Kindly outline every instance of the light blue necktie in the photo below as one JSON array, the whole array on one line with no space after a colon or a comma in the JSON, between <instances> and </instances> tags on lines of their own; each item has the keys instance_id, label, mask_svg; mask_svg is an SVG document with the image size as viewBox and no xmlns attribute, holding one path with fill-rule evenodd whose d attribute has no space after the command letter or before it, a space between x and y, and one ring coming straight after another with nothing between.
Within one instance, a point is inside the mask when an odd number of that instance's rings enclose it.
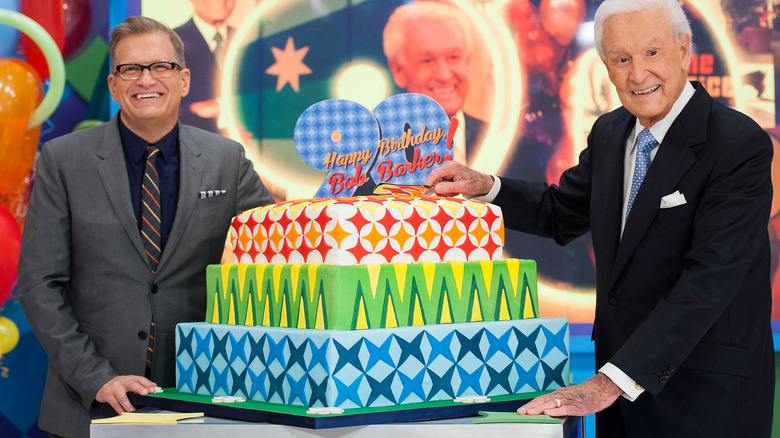
<instances>
[{"instance_id":1,"label":"light blue necktie","mask_svg":"<svg viewBox=\"0 0 780 438\"><path fill-rule=\"evenodd\" d=\"M637 150L635 167L626 211L626 222L636 195L646 174L651 161L651 151L659 144L648 129L643 129L639 134L637 138Z\"/></svg>"}]
</instances>

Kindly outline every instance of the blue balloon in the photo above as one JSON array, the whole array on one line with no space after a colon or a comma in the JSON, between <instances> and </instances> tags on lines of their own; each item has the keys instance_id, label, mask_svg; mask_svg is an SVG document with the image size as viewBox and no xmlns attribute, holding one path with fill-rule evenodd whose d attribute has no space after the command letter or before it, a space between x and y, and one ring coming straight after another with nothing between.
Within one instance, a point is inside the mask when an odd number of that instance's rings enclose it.
<instances>
[{"instance_id":1,"label":"blue balloon","mask_svg":"<svg viewBox=\"0 0 780 438\"><path fill-rule=\"evenodd\" d=\"M4 24L0 24L0 57L15 57L20 32L16 29L9 25ZM19 0L0 0L0 9L11 10L17 12L19 11Z\"/></svg>"}]
</instances>

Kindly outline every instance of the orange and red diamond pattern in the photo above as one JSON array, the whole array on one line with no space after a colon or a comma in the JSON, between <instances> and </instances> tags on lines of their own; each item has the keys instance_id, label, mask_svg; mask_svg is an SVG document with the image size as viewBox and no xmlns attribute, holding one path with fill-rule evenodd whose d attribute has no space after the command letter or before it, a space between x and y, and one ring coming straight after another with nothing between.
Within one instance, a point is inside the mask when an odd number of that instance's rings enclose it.
<instances>
[{"instance_id":1,"label":"orange and red diamond pattern","mask_svg":"<svg viewBox=\"0 0 780 438\"><path fill-rule=\"evenodd\" d=\"M234 255L240 263L331 263L342 264L429 261L448 261L497 260L503 258L504 228L500 209L495 205L466 199L437 197L387 197L383 196L317 199L289 201L248 211L234 218L230 232Z\"/></svg>"}]
</instances>

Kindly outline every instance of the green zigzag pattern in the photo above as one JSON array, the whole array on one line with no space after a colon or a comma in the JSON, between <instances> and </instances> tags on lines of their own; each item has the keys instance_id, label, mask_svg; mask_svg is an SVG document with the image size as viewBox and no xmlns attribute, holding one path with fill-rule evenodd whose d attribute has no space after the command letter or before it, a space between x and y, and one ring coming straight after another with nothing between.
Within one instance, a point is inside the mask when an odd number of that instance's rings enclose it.
<instances>
[{"instance_id":1,"label":"green zigzag pattern","mask_svg":"<svg viewBox=\"0 0 780 438\"><path fill-rule=\"evenodd\" d=\"M490 321L499 320L502 301L510 319L523 319L527 302L531 307L533 317L538 317L536 266L533 260L519 260L517 279L519 291L515 294L507 261L494 261L489 294L483 276L483 270L479 262L463 262L463 278L460 298L450 263L436 263L430 294L427 288L423 265L418 263L408 264L403 290L399 291L395 268L391 264L381 265L376 284L376 290L373 294L367 266L362 265L344 266L325 264L301 264L297 280L297 287L293 288L292 264L282 264L278 281L278 292L274 285L274 264L246 264L243 283L244 293L239 293L239 264L229 265L225 284L222 265L212 265L207 268L207 303L206 321L227 324L299 327L299 314L302 307L305 328L341 329L382 328L387 326L388 310L391 303L398 327L414 325L415 305L419 304L418 314L424 324L437 324L448 320L454 323L473 321L474 299L478 300L478 307L481 314L477 320ZM316 269L314 294L310 293L309 269ZM252 317L247 322L247 314L251 303ZM445 294L449 309L443 309ZM319 322L317 310L321 305L322 310ZM233 321L231 321L231 303L233 310ZM365 324L361 325L361 313Z\"/></svg>"}]
</instances>

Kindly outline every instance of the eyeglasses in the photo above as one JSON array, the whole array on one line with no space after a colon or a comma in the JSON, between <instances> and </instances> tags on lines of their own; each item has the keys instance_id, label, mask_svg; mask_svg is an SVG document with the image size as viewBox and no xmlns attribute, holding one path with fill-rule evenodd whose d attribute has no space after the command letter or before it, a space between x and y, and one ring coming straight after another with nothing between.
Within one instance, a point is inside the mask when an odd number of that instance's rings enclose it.
<instances>
[{"instance_id":1,"label":"eyeglasses","mask_svg":"<svg viewBox=\"0 0 780 438\"><path fill-rule=\"evenodd\" d=\"M148 69L152 77L157 78L166 78L171 77L175 68L181 69L182 67L175 62L163 61L161 62L157 62L146 65L134 64L121 64L116 66L115 69L114 74L119 74L124 80L137 80L142 74L144 69Z\"/></svg>"}]
</instances>

